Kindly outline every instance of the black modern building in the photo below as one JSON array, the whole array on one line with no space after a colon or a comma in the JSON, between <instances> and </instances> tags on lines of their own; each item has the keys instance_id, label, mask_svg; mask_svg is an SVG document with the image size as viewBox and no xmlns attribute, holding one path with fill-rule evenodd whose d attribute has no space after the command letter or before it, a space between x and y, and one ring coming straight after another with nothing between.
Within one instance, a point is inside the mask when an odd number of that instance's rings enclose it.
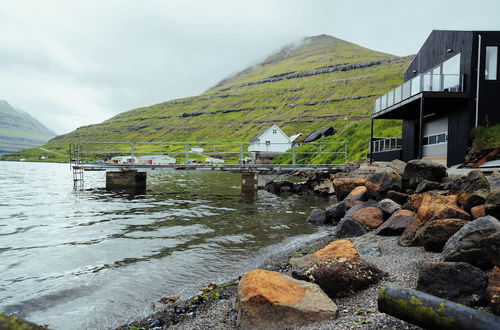
<instances>
[{"instance_id":1,"label":"black modern building","mask_svg":"<svg viewBox=\"0 0 500 330\"><path fill-rule=\"evenodd\" d=\"M498 68L499 63L500 31L454 31L434 30L430 35L404 74L404 83L376 100L374 106L374 113L371 118L371 128L370 159L376 161L389 161L395 159L406 161L418 158L429 159L443 162L450 166L463 162L468 148L470 131L474 127L483 125L487 122L492 123L500 123L500 72ZM373 121L383 119L403 119L402 137L392 138L374 138Z\"/></svg>"}]
</instances>

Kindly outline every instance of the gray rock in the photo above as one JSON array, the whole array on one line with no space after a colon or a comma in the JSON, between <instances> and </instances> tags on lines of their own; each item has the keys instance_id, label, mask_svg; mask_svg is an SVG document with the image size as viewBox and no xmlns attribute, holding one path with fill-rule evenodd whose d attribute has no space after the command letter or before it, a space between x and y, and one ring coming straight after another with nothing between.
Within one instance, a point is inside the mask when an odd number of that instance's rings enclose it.
<instances>
[{"instance_id":1,"label":"gray rock","mask_svg":"<svg viewBox=\"0 0 500 330\"><path fill-rule=\"evenodd\" d=\"M343 202L339 202L339 203L329 206L325 209L326 214L328 218L332 219L334 221L338 221L345 216L347 209L347 205Z\"/></svg>"},{"instance_id":2,"label":"gray rock","mask_svg":"<svg viewBox=\"0 0 500 330\"><path fill-rule=\"evenodd\" d=\"M470 213L472 207L478 206L484 204L489 193L489 191L485 189L481 189L472 193L467 199L462 206L462 207L465 211Z\"/></svg>"},{"instance_id":3,"label":"gray rock","mask_svg":"<svg viewBox=\"0 0 500 330\"><path fill-rule=\"evenodd\" d=\"M442 190L447 190L453 192L458 192L460 191L462 186L466 180L466 176L451 175L448 177L446 177L441 180Z\"/></svg>"},{"instance_id":4,"label":"gray rock","mask_svg":"<svg viewBox=\"0 0 500 330\"><path fill-rule=\"evenodd\" d=\"M446 299L459 303L472 306L484 305L486 302L485 291L487 284L487 277L482 270L467 263L463 262L431 262L424 265L420 272L416 289L423 292Z\"/></svg>"},{"instance_id":5,"label":"gray rock","mask_svg":"<svg viewBox=\"0 0 500 330\"><path fill-rule=\"evenodd\" d=\"M415 219L416 215L414 212L407 210L399 210L394 212L391 217L375 230L375 234L384 236L401 235L404 231Z\"/></svg>"},{"instance_id":6,"label":"gray rock","mask_svg":"<svg viewBox=\"0 0 500 330\"><path fill-rule=\"evenodd\" d=\"M367 232L366 231L362 224L354 220L347 218L343 218L338 224L336 228L335 235L336 237L341 238L355 237L363 235Z\"/></svg>"},{"instance_id":7,"label":"gray rock","mask_svg":"<svg viewBox=\"0 0 500 330\"><path fill-rule=\"evenodd\" d=\"M370 207L378 207L378 203L376 201L369 199L371 200L369 200L365 202L361 202L357 204L346 212L345 217L349 217L348 218L354 213L358 211L363 208Z\"/></svg>"},{"instance_id":8,"label":"gray rock","mask_svg":"<svg viewBox=\"0 0 500 330\"><path fill-rule=\"evenodd\" d=\"M402 188L409 189L415 189L422 180L426 180L440 182L440 180L446 176L446 167L441 164L427 160L417 159L419 160L413 160L408 162L405 168L402 178Z\"/></svg>"},{"instance_id":9,"label":"gray rock","mask_svg":"<svg viewBox=\"0 0 500 330\"><path fill-rule=\"evenodd\" d=\"M500 231L498 231L480 240L480 244L482 249L485 253L485 255L490 261L494 266L500 267Z\"/></svg>"},{"instance_id":10,"label":"gray rock","mask_svg":"<svg viewBox=\"0 0 500 330\"><path fill-rule=\"evenodd\" d=\"M487 196L485 200L485 203L488 204L496 205L500 205L500 189L494 189L496 190L492 190Z\"/></svg>"},{"instance_id":11,"label":"gray rock","mask_svg":"<svg viewBox=\"0 0 500 330\"><path fill-rule=\"evenodd\" d=\"M326 211L319 209L313 209L310 215L306 221L312 224L317 225L321 225L326 223L327 221Z\"/></svg>"},{"instance_id":12,"label":"gray rock","mask_svg":"<svg viewBox=\"0 0 500 330\"><path fill-rule=\"evenodd\" d=\"M437 190L441 187L440 183L434 181L426 180L422 180L417 186L415 190L415 193L421 193L433 190Z\"/></svg>"},{"instance_id":13,"label":"gray rock","mask_svg":"<svg viewBox=\"0 0 500 330\"><path fill-rule=\"evenodd\" d=\"M409 196L409 195L405 193L399 192L392 190L390 190L387 194L387 198L392 200L399 204L400 205L404 205L406 202Z\"/></svg>"},{"instance_id":14,"label":"gray rock","mask_svg":"<svg viewBox=\"0 0 500 330\"><path fill-rule=\"evenodd\" d=\"M394 170L401 176L403 175L406 164L405 162L397 159L395 159L388 164L388 166Z\"/></svg>"},{"instance_id":15,"label":"gray rock","mask_svg":"<svg viewBox=\"0 0 500 330\"><path fill-rule=\"evenodd\" d=\"M400 205L397 203L390 199L384 199L377 203L380 210L384 213L385 216L389 216L393 214L395 212L401 209L401 205Z\"/></svg>"},{"instance_id":16,"label":"gray rock","mask_svg":"<svg viewBox=\"0 0 500 330\"><path fill-rule=\"evenodd\" d=\"M481 189L485 189L489 190L490 186L488 181L484 174L479 170L474 170L469 172L465 181L462 185L461 187L461 191L466 192L472 193L473 192Z\"/></svg>"},{"instance_id":17,"label":"gray rock","mask_svg":"<svg viewBox=\"0 0 500 330\"><path fill-rule=\"evenodd\" d=\"M500 221L491 216L484 216L469 223L463 227L448 240L443 249L442 257L444 261L461 261L466 262L484 269L486 269L492 266L491 261L486 256L485 252L481 246L481 240L496 232L500 231Z\"/></svg>"}]
</instances>

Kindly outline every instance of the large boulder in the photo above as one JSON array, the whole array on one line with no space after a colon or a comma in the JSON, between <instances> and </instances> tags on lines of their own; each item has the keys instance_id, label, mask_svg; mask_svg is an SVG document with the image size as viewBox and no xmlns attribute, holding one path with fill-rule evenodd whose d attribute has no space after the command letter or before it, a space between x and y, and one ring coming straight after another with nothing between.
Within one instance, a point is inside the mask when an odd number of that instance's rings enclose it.
<instances>
[{"instance_id":1,"label":"large boulder","mask_svg":"<svg viewBox=\"0 0 500 330\"><path fill-rule=\"evenodd\" d=\"M364 208L371 207L377 207L378 205L379 204L375 201L370 199L370 200L363 202L359 201L361 202L355 203L357 204L350 208L349 208L344 217L351 218L352 214Z\"/></svg>"},{"instance_id":2,"label":"large boulder","mask_svg":"<svg viewBox=\"0 0 500 330\"><path fill-rule=\"evenodd\" d=\"M462 205L462 208L466 211L470 213L472 208L480 205L485 204L489 191L485 189L480 189L468 195L467 199L466 199Z\"/></svg>"},{"instance_id":3,"label":"large boulder","mask_svg":"<svg viewBox=\"0 0 500 330\"><path fill-rule=\"evenodd\" d=\"M394 169L389 167L377 171L373 174L367 178L366 183L367 191L366 193L368 198L379 200L384 198L388 191L393 190L397 191L401 189L401 175L397 173Z\"/></svg>"},{"instance_id":4,"label":"large boulder","mask_svg":"<svg viewBox=\"0 0 500 330\"><path fill-rule=\"evenodd\" d=\"M401 209L401 205L390 199L387 198L382 200L378 203L378 208L382 211L385 217L389 217L390 216L395 212Z\"/></svg>"},{"instance_id":5,"label":"large boulder","mask_svg":"<svg viewBox=\"0 0 500 330\"><path fill-rule=\"evenodd\" d=\"M363 186L366 184L366 180L361 178L337 178L332 181L332 182L335 192L335 194L338 200L341 201L356 187L359 186Z\"/></svg>"},{"instance_id":6,"label":"large boulder","mask_svg":"<svg viewBox=\"0 0 500 330\"><path fill-rule=\"evenodd\" d=\"M392 200L400 205L401 205L405 204L408 199L409 195L405 193L401 192L393 191L395 190L389 190L386 196L387 198Z\"/></svg>"},{"instance_id":7,"label":"large boulder","mask_svg":"<svg viewBox=\"0 0 500 330\"><path fill-rule=\"evenodd\" d=\"M416 215L414 212L407 210L398 210L392 214L390 218L386 220L383 224L376 229L375 234L380 235L388 236L395 235L401 235L404 231L415 219Z\"/></svg>"},{"instance_id":8,"label":"large boulder","mask_svg":"<svg viewBox=\"0 0 500 330\"><path fill-rule=\"evenodd\" d=\"M485 189L488 190L490 189L490 185L487 178L486 177L480 170L474 170L469 172L461 187L461 191L471 193L481 189Z\"/></svg>"},{"instance_id":9,"label":"large boulder","mask_svg":"<svg viewBox=\"0 0 500 330\"><path fill-rule=\"evenodd\" d=\"M288 191L292 191L294 187L294 184L290 182L286 181L282 181L278 182L271 181L265 184L265 190L271 193L278 194L282 192Z\"/></svg>"},{"instance_id":10,"label":"large boulder","mask_svg":"<svg viewBox=\"0 0 500 330\"><path fill-rule=\"evenodd\" d=\"M407 163L402 177L402 188L407 189L415 189L419 183L423 180L427 180L439 182L446 176L446 167L441 164L427 160L416 159L418 160L412 160Z\"/></svg>"},{"instance_id":11,"label":"large boulder","mask_svg":"<svg viewBox=\"0 0 500 330\"><path fill-rule=\"evenodd\" d=\"M325 210L327 217L333 221L333 222L337 222L344 217L347 211L347 206L344 202L340 202L333 205L328 206Z\"/></svg>"},{"instance_id":12,"label":"large boulder","mask_svg":"<svg viewBox=\"0 0 500 330\"><path fill-rule=\"evenodd\" d=\"M484 305L486 301L485 296L485 291L487 284L487 277L482 270L467 263L463 262L429 262L423 266L419 274L416 290L459 303L472 306Z\"/></svg>"},{"instance_id":13,"label":"large boulder","mask_svg":"<svg viewBox=\"0 0 500 330\"><path fill-rule=\"evenodd\" d=\"M382 211L376 207L366 207L354 212L350 215L351 219L352 219L362 224L366 228L373 229L378 227L382 224L384 220Z\"/></svg>"},{"instance_id":14,"label":"large boulder","mask_svg":"<svg viewBox=\"0 0 500 330\"><path fill-rule=\"evenodd\" d=\"M323 195L331 195L335 193L335 191L331 180L330 179L326 179L326 180L321 181L318 185L314 186L313 191L318 194Z\"/></svg>"},{"instance_id":15,"label":"large boulder","mask_svg":"<svg viewBox=\"0 0 500 330\"><path fill-rule=\"evenodd\" d=\"M440 183L434 181L426 180L422 180L417 186L415 190L415 193L421 193L429 191L436 190L440 189L441 186Z\"/></svg>"},{"instance_id":16,"label":"large boulder","mask_svg":"<svg viewBox=\"0 0 500 330\"><path fill-rule=\"evenodd\" d=\"M466 180L466 176L458 175L449 175L449 176L442 179L441 181L443 190L446 190L452 193L456 193L461 191L462 186Z\"/></svg>"},{"instance_id":17,"label":"large boulder","mask_svg":"<svg viewBox=\"0 0 500 330\"><path fill-rule=\"evenodd\" d=\"M419 244L417 234L424 225L431 221L442 219L455 219L472 220L472 217L466 212L456 205L456 196L444 196L433 193L424 193L422 201L418 209L416 218L413 222L403 233L399 241L402 246L414 246Z\"/></svg>"},{"instance_id":18,"label":"large boulder","mask_svg":"<svg viewBox=\"0 0 500 330\"><path fill-rule=\"evenodd\" d=\"M238 314L238 323L242 329L283 329L294 328L318 321L337 318L338 308L332 300L328 298L318 285L311 283L294 279L281 273L257 269L246 274L242 277L238 286L237 306Z\"/></svg>"},{"instance_id":19,"label":"large boulder","mask_svg":"<svg viewBox=\"0 0 500 330\"><path fill-rule=\"evenodd\" d=\"M489 275L488 286L486 292L490 307L493 313L500 316L500 268L495 266Z\"/></svg>"},{"instance_id":20,"label":"large boulder","mask_svg":"<svg viewBox=\"0 0 500 330\"><path fill-rule=\"evenodd\" d=\"M500 205L500 189L496 189L489 192L489 193L486 197L485 203L487 204Z\"/></svg>"},{"instance_id":21,"label":"large boulder","mask_svg":"<svg viewBox=\"0 0 500 330\"><path fill-rule=\"evenodd\" d=\"M343 201L347 206L352 207L356 205L358 201L366 201L366 194L367 190L366 186L356 186Z\"/></svg>"},{"instance_id":22,"label":"large boulder","mask_svg":"<svg viewBox=\"0 0 500 330\"><path fill-rule=\"evenodd\" d=\"M335 233L335 236L339 238L344 238L355 237L363 235L366 233L364 226L360 223L354 220L347 218L343 218L337 225Z\"/></svg>"},{"instance_id":23,"label":"large boulder","mask_svg":"<svg viewBox=\"0 0 500 330\"><path fill-rule=\"evenodd\" d=\"M438 252L442 252L444 246L451 236L452 236L465 225L470 222L460 219L441 219L439 220L432 221L423 226L418 235L418 240L423 247L428 251Z\"/></svg>"},{"instance_id":24,"label":"large boulder","mask_svg":"<svg viewBox=\"0 0 500 330\"><path fill-rule=\"evenodd\" d=\"M316 225L322 225L328 222L328 219L325 211L320 209L313 209L310 215L307 219L306 221L309 223Z\"/></svg>"},{"instance_id":25,"label":"large boulder","mask_svg":"<svg viewBox=\"0 0 500 330\"><path fill-rule=\"evenodd\" d=\"M405 162L398 159L396 159L388 163L388 166L398 173L401 177L403 175L406 164Z\"/></svg>"},{"instance_id":26,"label":"large boulder","mask_svg":"<svg viewBox=\"0 0 500 330\"><path fill-rule=\"evenodd\" d=\"M481 248L484 252L485 257L495 266L500 267L500 231L496 231L496 232L480 240L480 244Z\"/></svg>"},{"instance_id":27,"label":"large boulder","mask_svg":"<svg viewBox=\"0 0 500 330\"><path fill-rule=\"evenodd\" d=\"M424 197L424 194L413 194L408 197L402 208L405 209L409 210L413 212L417 212L418 210L419 209Z\"/></svg>"},{"instance_id":28,"label":"large boulder","mask_svg":"<svg viewBox=\"0 0 500 330\"><path fill-rule=\"evenodd\" d=\"M334 241L323 249L318 251L313 254L297 259L292 266L292 276L295 278L312 282L318 284L329 297L341 297L348 296L357 291L365 289L379 281L384 273L375 266L360 258L355 246L350 242L346 240Z\"/></svg>"},{"instance_id":29,"label":"large boulder","mask_svg":"<svg viewBox=\"0 0 500 330\"><path fill-rule=\"evenodd\" d=\"M492 262L486 255L485 251L481 245L481 241L492 234L500 231L500 221L491 216L486 216L477 219L465 225L448 240L443 249L443 253L442 255L443 261L461 261L466 262L484 269L486 269L492 266Z\"/></svg>"}]
</instances>

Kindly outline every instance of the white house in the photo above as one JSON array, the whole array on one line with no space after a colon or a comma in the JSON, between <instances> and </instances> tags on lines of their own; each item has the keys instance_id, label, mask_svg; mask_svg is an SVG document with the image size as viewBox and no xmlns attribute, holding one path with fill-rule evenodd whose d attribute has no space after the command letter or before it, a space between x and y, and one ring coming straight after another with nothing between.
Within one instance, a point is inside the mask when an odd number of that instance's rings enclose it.
<instances>
[{"instance_id":1,"label":"white house","mask_svg":"<svg viewBox=\"0 0 500 330\"><path fill-rule=\"evenodd\" d=\"M138 157L138 159L137 163L143 165L165 165L174 164L176 163L176 159L172 157L164 155L144 155L146 156L142 156Z\"/></svg>"},{"instance_id":2,"label":"white house","mask_svg":"<svg viewBox=\"0 0 500 330\"><path fill-rule=\"evenodd\" d=\"M224 163L224 160L219 158L210 157L206 157L205 160L206 163L213 163L211 164L218 163Z\"/></svg>"},{"instance_id":3,"label":"white house","mask_svg":"<svg viewBox=\"0 0 500 330\"><path fill-rule=\"evenodd\" d=\"M273 125L263 131L252 139L248 151L252 153L254 159L264 158L271 158L274 156L281 154L285 152L291 148L291 142L289 137L277 126L273 124Z\"/></svg>"}]
</instances>

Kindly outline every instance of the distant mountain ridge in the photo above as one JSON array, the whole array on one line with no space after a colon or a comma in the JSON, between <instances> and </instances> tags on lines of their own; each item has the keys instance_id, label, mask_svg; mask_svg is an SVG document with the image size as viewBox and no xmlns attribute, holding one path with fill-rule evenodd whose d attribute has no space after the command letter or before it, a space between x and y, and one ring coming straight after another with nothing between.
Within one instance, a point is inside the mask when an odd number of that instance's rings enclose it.
<instances>
[{"instance_id":1,"label":"distant mountain ridge","mask_svg":"<svg viewBox=\"0 0 500 330\"><path fill-rule=\"evenodd\" d=\"M70 143L81 141L165 142L169 141L204 142L226 141L237 142L247 142L254 135L273 124L278 125L288 136L300 132L306 134L323 127L332 126L338 130L348 124L365 122L372 113L374 99L401 84L404 72L411 61L412 56L400 57L376 51L327 35L304 38L301 42L283 48L263 61L223 80L200 95L173 100L150 106L135 109L121 113L101 123L81 127L72 132L58 136L48 142L44 147L57 152L65 152Z\"/></svg>"},{"instance_id":2,"label":"distant mountain ridge","mask_svg":"<svg viewBox=\"0 0 500 330\"><path fill-rule=\"evenodd\" d=\"M24 111L13 106L6 101L0 99L0 153L9 153L28 148L38 147L57 135L51 131L37 120Z\"/></svg>"}]
</instances>

